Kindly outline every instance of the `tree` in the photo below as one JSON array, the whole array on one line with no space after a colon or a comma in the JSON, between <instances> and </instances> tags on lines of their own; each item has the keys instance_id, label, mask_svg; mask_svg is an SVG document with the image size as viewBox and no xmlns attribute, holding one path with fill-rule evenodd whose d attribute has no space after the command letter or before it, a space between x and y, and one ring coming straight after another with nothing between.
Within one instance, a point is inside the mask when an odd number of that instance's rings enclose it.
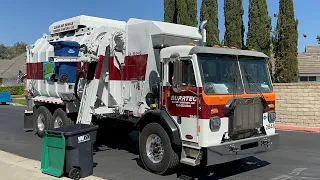
<instances>
[{"instance_id":1,"label":"tree","mask_svg":"<svg viewBox=\"0 0 320 180\"><path fill-rule=\"evenodd\" d=\"M318 35L316 39L317 39L319 45L320 43L320 36Z\"/></svg>"},{"instance_id":2,"label":"tree","mask_svg":"<svg viewBox=\"0 0 320 180\"><path fill-rule=\"evenodd\" d=\"M197 20L197 0L164 0L164 21L167 22L192 26L196 27L198 23Z\"/></svg>"},{"instance_id":3,"label":"tree","mask_svg":"<svg viewBox=\"0 0 320 180\"><path fill-rule=\"evenodd\" d=\"M23 42L18 42L13 45L15 46L9 47L11 46L6 46L2 44L0 44L0 59L11 59L25 52L26 52L26 48L27 44Z\"/></svg>"},{"instance_id":4,"label":"tree","mask_svg":"<svg viewBox=\"0 0 320 180\"><path fill-rule=\"evenodd\" d=\"M25 52L26 52L26 48L27 44L23 42L17 42L17 44L16 42L12 48L11 46L11 50L15 57L16 56L17 56Z\"/></svg>"},{"instance_id":5,"label":"tree","mask_svg":"<svg viewBox=\"0 0 320 180\"><path fill-rule=\"evenodd\" d=\"M219 38L218 18L218 4L217 0L202 0L202 2L200 12L200 21L207 20L206 28L207 32L207 45L210 46L216 45L220 45Z\"/></svg>"},{"instance_id":6,"label":"tree","mask_svg":"<svg viewBox=\"0 0 320 180\"><path fill-rule=\"evenodd\" d=\"M197 0L176 0L177 12L177 23L179 24L196 27L198 23L197 22Z\"/></svg>"},{"instance_id":7,"label":"tree","mask_svg":"<svg viewBox=\"0 0 320 180\"><path fill-rule=\"evenodd\" d=\"M8 49L8 47L4 46L6 45L0 44L0 59L7 59L8 57L7 53Z\"/></svg>"},{"instance_id":8,"label":"tree","mask_svg":"<svg viewBox=\"0 0 320 180\"><path fill-rule=\"evenodd\" d=\"M224 41L225 45L230 47L232 46L236 47L240 49L244 48L244 38L243 40L244 34L244 25L242 17L244 13L243 7L242 4L242 0L224 0L224 5L225 25L225 29Z\"/></svg>"},{"instance_id":9,"label":"tree","mask_svg":"<svg viewBox=\"0 0 320 180\"><path fill-rule=\"evenodd\" d=\"M293 0L279 0L279 11L278 18L275 35L275 72L274 77L276 82L283 83L289 83L298 81L298 63L297 56L298 34L298 20L295 19L294 11L294 7Z\"/></svg>"},{"instance_id":10,"label":"tree","mask_svg":"<svg viewBox=\"0 0 320 180\"><path fill-rule=\"evenodd\" d=\"M271 23L271 18L268 14L268 9L266 0L250 0L249 3L249 14L248 29L246 45L249 49L254 49L261 52L265 53L266 55L270 57L271 33L272 28ZM272 69L270 60L268 61L269 71L272 72Z\"/></svg>"},{"instance_id":11,"label":"tree","mask_svg":"<svg viewBox=\"0 0 320 180\"><path fill-rule=\"evenodd\" d=\"M167 22L173 23L177 23L177 15L176 0L164 0L164 21Z\"/></svg>"}]
</instances>

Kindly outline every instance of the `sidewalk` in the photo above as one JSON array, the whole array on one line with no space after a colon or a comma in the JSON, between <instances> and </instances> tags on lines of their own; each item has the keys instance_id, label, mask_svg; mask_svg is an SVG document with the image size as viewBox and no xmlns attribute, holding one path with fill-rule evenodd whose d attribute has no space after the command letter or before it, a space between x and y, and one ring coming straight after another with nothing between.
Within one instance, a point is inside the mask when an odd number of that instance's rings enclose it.
<instances>
[{"instance_id":1,"label":"sidewalk","mask_svg":"<svg viewBox=\"0 0 320 180\"><path fill-rule=\"evenodd\" d=\"M275 124L276 131L277 130L292 131L308 132L319 133L320 133L320 127L313 127L297 126L291 125L279 124Z\"/></svg>"},{"instance_id":2,"label":"sidewalk","mask_svg":"<svg viewBox=\"0 0 320 180\"><path fill-rule=\"evenodd\" d=\"M41 173L40 165L40 161L37 161L25 158L8 153L0 150L0 179L21 180L55 180L59 179L64 180L70 180L70 178L62 177L64 178L58 178L48 175ZM104 180L102 179L97 177L91 176L90 177L84 178L82 179L85 180Z\"/></svg>"}]
</instances>

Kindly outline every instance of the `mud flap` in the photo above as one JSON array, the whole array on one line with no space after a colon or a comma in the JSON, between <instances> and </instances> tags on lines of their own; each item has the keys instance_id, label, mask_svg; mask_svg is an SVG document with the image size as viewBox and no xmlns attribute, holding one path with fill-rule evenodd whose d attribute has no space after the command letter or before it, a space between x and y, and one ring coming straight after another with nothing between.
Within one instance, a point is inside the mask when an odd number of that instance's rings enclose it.
<instances>
[{"instance_id":1,"label":"mud flap","mask_svg":"<svg viewBox=\"0 0 320 180\"><path fill-rule=\"evenodd\" d=\"M32 131L34 130L33 117L33 111L29 111L25 110L24 117L24 126L23 130L26 131Z\"/></svg>"}]
</instances>

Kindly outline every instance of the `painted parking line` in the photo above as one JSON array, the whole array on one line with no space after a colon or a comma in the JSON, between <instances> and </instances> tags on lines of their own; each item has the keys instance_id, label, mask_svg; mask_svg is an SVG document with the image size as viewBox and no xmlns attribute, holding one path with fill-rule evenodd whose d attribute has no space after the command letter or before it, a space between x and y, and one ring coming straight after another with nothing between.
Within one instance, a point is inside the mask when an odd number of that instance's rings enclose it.
<instances>
[{"instance_id":1,"label":"painted parking line","mask_svg":"<svg viewBox=\"0 0 320 180\"><path fill-rule=\"evenodd\" d=\"M289 173L287 174L289 175L281 175L277 177L270 179L271 180L285 180L290 179L294 177L299 176L301 172L305 171L307 168L296 168Z\"/></svg>"}]
</instances>

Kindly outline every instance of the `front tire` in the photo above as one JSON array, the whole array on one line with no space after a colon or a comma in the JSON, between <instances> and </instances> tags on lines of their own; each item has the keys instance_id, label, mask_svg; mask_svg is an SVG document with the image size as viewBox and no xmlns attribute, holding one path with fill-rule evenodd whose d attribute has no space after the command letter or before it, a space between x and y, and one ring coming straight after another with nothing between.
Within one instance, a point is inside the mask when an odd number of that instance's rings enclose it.
<instances>
[{"instance_id":1,"label":"front tire","mask_svg":"<svg viewBox=\"0 0 320 180\"><path fill-rule=\"evenodd\" d=\"M165 130L160 124L156 123L150 123L144 127L140 135L139 140L140 157L145 168L149 171L156 174L164 175L170 173L176 169L179 164L180 160L177 149L173 148L169 136Z\"/></svg>"}]
</instances>

